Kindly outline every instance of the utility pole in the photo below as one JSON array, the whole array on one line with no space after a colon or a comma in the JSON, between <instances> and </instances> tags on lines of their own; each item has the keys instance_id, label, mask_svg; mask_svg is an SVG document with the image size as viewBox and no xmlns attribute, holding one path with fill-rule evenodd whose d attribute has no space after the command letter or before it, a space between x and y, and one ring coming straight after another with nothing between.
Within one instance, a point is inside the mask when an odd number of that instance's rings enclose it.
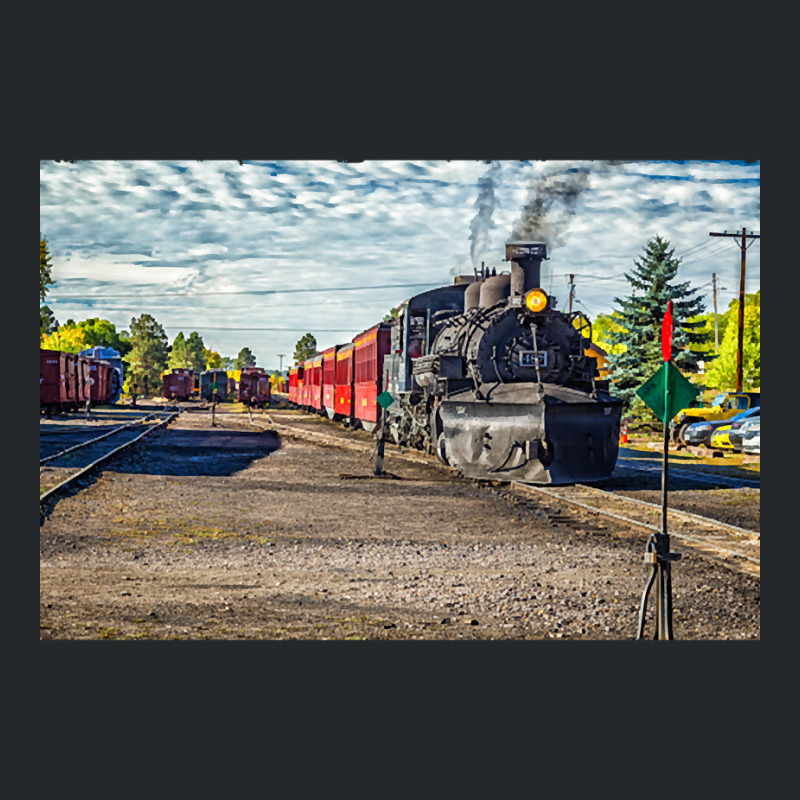
<instances>
[{"instance_id":1,"label":"utility pole","mask_svg":"<svg viewBox=\"0 0 800 800\"><path fill-rule=\"evenodd\" d=\"M278 354L279 356L280 361L279 364L279 370L281 373L282 375L282 361L283 357L287 354Z\"/></svg>"},{"instance_id":2,"label":"utility pole","mask_svg":"<svg viewBox=\"0 0 800 800\"><path fill-rule=\"evenodd\" d=\"M741 259L740 282L738 318L737 374L736 379L736 391L741 393L743 385L743 338L745 291L745 260L747 245L747 239L760 239L760 234L747 234L744 226L740 233L724 231L720 232L710 232L709 236L714 236L734 238L741 235L741 241L737 243L741 251Z\"/></svg>"},{"instance_id":3,"label":"utility pole","mask_svg":"<svg viewBox=\"0 0 800 800\"><path fill-rule=\"evenodd\" d=\"M569 313L572 313L573 300L574 290L574 274L570 274L569 277L570 282L569 285Z\"/></svg>"},{"instance_id":4,"label":"utility pole","mask_svg":"<svg viewBox=\"0 0 800 800\"><path fill-rule=\"evenodd\" d=\"M717 306L716 274L712 273L713 300L714 314L715 343L715 353L718 352L719 345L718 338L718 329Z\"/></svg>"}]
</instances>

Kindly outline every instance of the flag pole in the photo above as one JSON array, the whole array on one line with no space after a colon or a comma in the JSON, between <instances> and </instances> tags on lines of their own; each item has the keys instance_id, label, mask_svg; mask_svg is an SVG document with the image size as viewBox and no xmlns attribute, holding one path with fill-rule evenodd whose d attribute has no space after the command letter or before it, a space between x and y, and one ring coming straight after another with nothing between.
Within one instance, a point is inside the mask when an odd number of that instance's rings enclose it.
<instances>
[{"instance_id":1,"label":"flag pole","mask_svg":"<svg viewBox=\"0 0 800 800\"><path fill-rule=\"evenodd\" d=\"M647 545L644 560L651 569L642 597L637 634L636 638L641 639L643 635L647 598L652 587L656 583L656 631L653 639L664 640L673 640L672 616L671 562L680 559L680 553L670 553L670 543L667 525L668 491L668 463L670 432L669 423L671 417L670 388L671 359L672 353L672 317L673 303L669 300L662 326L662 355L664 360L663 371L663 414L662 512L660 530L652 535Z\"/></svg>"}]
</instances>

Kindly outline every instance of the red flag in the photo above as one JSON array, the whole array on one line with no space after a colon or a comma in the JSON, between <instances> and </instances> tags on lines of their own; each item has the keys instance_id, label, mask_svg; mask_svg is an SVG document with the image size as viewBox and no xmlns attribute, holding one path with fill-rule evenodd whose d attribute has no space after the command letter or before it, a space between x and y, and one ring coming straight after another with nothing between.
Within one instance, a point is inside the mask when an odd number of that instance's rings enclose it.
<instances>
[{"instance_id":1,"label":"red flag","mask_svg":"<svg viewBox=\"0 0 800 800\"><path fill-rule=\"evenodd\" d=\"M662 355L665 362L671 360L672 350L672 333L673 323L672 316L673 302L668 300L668 306L662 324L662 333L661 337L662 351Z\"/></svg>"}]
</instances>

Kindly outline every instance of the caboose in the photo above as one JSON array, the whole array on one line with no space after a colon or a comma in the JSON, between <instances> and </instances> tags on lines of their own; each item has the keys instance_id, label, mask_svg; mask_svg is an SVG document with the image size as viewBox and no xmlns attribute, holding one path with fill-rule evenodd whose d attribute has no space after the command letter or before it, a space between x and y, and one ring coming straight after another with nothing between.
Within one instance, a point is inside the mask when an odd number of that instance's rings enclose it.
<instances>
[{"instance_id":1,"label":"caboose","mask_svg":"<svg viewBox=\"0 0 800 800\"><path fill-rule=\"evenodd\" d=\"M246 367L241 370L237 399L245 405L261 407L268 406L270 401L271 390L269 376L264 368L258 367Z\"/></svg>"},{"instance_id":2,"label":"caboose","mask_svg":"<svg viewBox=\"0 0 800 800\"><path fill-rule=\"evenodd\" d=\"M163 375L163 382L162 395L164 398L176 401L184 401L189 400L192 396L194 385L194 373L192 369L188 368L176 368Z\"/></svg>"}]
</instances>

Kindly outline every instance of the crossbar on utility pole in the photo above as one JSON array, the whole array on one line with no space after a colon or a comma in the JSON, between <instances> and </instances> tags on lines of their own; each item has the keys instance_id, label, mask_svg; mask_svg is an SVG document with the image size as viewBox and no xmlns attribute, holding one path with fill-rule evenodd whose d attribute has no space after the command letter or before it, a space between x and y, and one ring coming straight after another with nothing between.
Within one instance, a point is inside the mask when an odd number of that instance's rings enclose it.
<instances>
[{"instance_id":1,"label":"crossbar on utility pole","mask_svg":"<svg viewBox=\"0 0 800 800\"><path fill-rule=\"evenodd\" d=\"M736 391L741 393L743 386L743 338L745 291L745 258L747 246L747 239L760 239L760 234L747 234L744 226L740 232L709 232L710 236L734 238L741 235L741 242L737 243L741 251L740 289L739 296L738 325L737 364Z\"/></svg>"}]
</instances>

